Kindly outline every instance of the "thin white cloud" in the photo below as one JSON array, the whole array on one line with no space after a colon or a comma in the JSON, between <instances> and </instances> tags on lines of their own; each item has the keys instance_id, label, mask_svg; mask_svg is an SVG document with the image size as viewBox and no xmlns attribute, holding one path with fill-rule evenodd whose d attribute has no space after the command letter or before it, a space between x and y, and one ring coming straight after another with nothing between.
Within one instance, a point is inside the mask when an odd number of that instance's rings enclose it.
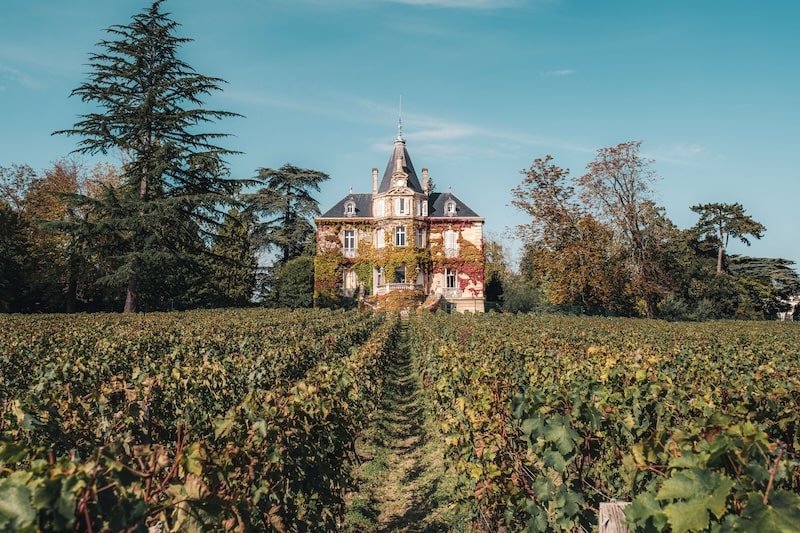
<instances>
[{"instance_id":1,"label":"thin white cloud","mask_svg":"<svg viewBox=\"0 0 800 533\"><path fill-rule=\"evenodd\" d=\"M495 9L513 7L523 5L526 0L383 0L386 2L404 4L408 5L452 8L473 9Z\"/></svg>"},{"instance_id":2,"label":"thin white cloud","mask_svg":"<svg viewBox=\"0 0 800 533\"><path fill-rule=\"evenodd\" d=\"M702 166L703 160L709 155L707 150L702 146L695 144L674 144L676 145L659 146L642 154L643 156L654 160L657 164L661 162L666 163L694 167Z\"/></svg>"},{"instance_id":3,"label":"thin white cloud","mask_svg":"<svg viewBox=\"0 0 800 533\"><path fill-rule=\"evenodd\" d=\"M574 75L578 72L573 69L560 69L558 70L549 71L544 73L545 76L562 77L567 76Z\"/></svg>"},{"instance_id":4,"label":"thin white cloud","mask_svg":"<svg viewBox=\"0 0 800 533\"><path fill-rule=\"evenodd\" d=\"M36 89L40 88L44 85L37 80L23 72L0 64L0 77L28 88Z\"/></svg>"}]
</instances>

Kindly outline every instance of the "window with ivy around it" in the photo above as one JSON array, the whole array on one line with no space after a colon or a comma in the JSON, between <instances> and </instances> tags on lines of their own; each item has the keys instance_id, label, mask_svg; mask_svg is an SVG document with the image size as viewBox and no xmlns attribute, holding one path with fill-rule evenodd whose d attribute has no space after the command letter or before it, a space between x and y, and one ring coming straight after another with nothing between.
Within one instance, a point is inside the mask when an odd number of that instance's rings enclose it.
<instances>
[{"instance_id":1,"label":"window with ivy around it","mask_svg":"<svg viewBox=\"0 0 800 533\"><path fill-rule=\"evenodd\" d=\"M395 246L406 246L406 228L403 226L397 226L395 229L395 241L394 239Z\"/></svg>"},{"instance_id":2,"label":"window with ivy around it","mask_svg":"<svg viewBox=\"0 0 800 533\"><path fill-rule=\"evenodd\" d=\"M445 257L449 258L453 258L458 256L459 250L458 240L458 236L456 232L452 230L446 230L443 235L444 241L444 245Z\"/></svg>"},{"instance_id":3,"label":"window with ivy around it","mask_svg":"<svg viewBox=\"0 0 800 533\"><path fill-rule=\"evenodd\" d=\"M356 237L355 230L350 229L344 231L344 255L347 257L354 257L356 253Z\"/></svg>"}]
</instances>

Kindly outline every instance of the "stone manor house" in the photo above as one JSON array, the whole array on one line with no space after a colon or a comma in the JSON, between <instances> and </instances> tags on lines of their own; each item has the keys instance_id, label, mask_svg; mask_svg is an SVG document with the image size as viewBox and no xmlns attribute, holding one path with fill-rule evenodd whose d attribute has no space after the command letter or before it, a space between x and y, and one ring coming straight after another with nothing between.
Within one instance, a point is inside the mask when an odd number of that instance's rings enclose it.
<instances>
[{"instance_id":1,"label":"stone manor house","mask_svg":"<svg viewBox=\"0 0 800 533\"><path fill-rule=\"evenodd\" d=\"M411 160L400 128L385 171L381 177L377 168L372 168L372 192L366 193L350 193L315 220L317 227L317 255L315 261L315 300L321 306L357 300L361 306L379 309L421 309L484 312L484 276L483 219L451 192L434 192L427 168L422 168L420 180Z\"/></svg>"}]
</instances>

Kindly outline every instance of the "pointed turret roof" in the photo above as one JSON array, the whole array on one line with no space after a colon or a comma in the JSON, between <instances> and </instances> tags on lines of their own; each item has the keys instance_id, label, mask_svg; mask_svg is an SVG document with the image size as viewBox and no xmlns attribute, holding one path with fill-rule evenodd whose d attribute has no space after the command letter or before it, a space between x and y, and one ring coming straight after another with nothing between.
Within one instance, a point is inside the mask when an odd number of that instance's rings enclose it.
<instances>
[{"instance_id":1,"label":"pointed turret roof","mask_svg":"<svg viewBox=\"0 0 800 533\"><path fill-rule=\"evenodd\" d=\"M423 192L406 147L405 140L399 131L398 135L394 142L394 147L381 182L378 188L378 194L383 193L387 191L391 188L393 175L400 170L407 175L407 183L409 188L416 192Z\"/></svg>"}]
</instances>

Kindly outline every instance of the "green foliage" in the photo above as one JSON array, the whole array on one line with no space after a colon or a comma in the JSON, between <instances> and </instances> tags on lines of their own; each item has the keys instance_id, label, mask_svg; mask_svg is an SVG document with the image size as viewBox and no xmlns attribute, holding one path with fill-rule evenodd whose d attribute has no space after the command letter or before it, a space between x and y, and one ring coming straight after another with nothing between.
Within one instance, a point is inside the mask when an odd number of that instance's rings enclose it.
<instances>
[{"instance_id":1,"label":"green foliage","mask_svg":"<svg viewBox=\"0 0 800 533\"><path fill-rule=\"evenodd\" d=\"M21 305L20 291L24 274L24 264L26 241L22 223L19 217L4 200L0 199L0 311L7 312L17 309Z\"/></svg>"},{"instance_id":2,"label":"green foliage","mask_svg":"<svg viewBox=\"0 0 800 533\"><path fill-rule=\"evenodd\" d=\"M236 209L231 209L227 213L210 249L215 289L217 293L218 303L224 306L245 306L249 304L255 289L257 262L255 255L255 247L252 241L250 234L254 221L247 212L241 213Z\"/></svg>"},{"instance_id":3,"label":"green foliage","mask_svg":"<svg viewBox=\"0 0 800 533\"><path fill-rule=\"evenodd\" d=\"M534 282L529 280L522 276L513 276L508 278L504 284L503 303L502 310L510 313L537 311L549 307L549 303L544 295Z\"/></svg>"},{"instance_id":4,"label":"green foliage","mask_svg":"<svg viewBox=\"0 0 800 533\"><path fill-rule=\"evenodd\" d=\"M136 15L128 25L117 25L107 29L111 39L98 43L102 51L89 55L90 78L71 93L103 111L84 114L72 129L56 132L82 137L77 152L91 154L120 149L125 155L120 187L106 187L96 199L85 197L84 203L104 211L104 216L91 222L91 235L101 235L108 246L105 255L112 257L114 271L104 277L104 282L126 292L125 312L136 311L143 283L157 270L180 263L190 266L201 253L199 233L216 225L219 206L231 203L235 182L226 178L227 170L222 158L234 152L212 144L223 135L206 130L205 124L236 114L199 107L203 96L219 89L223 80L198 74L178 56L179 47L190 40L173 34L179 25L160 10L163 0L155 0L149 8Z\"/></svg>"},{"instance_id":5,"label":"green foliage","mask_svg":"<svg viewBox=\"0 0 800 533\"><path fill-rule=\"evenodd\" d=\"M795 330L776 323L723 323L685 324L527 315L488 314L477 316L415 316L410 331L412 348L424 373L425 392L437 406L449 458L474 496L474 529L481 531L495 530L500 522L513 531L569 531L595 528L598 503L612 499L633 501L626 512L633 525L649 531L751 531L759 523L785 532L798 529L800 422Z\"/></svg>"},{"instance_id":6,"label":"green foliage","mask_svg":"<svg viewBox=\"0 0 800 533\"><path fill-rule=\"evenodd\" d=\"M300 256L278 266L277 278L272 288L269 301L273 305L278 307L299 308L309 308L313 306L314 277L314 258L310 256Z\"/></svg>"},{"instance_id":7,"label":"green foliage","mask_svg":"<svg viewBox=\"0 0 800 533\"><path fill-rule=\"evenodd\" d=\"M276 249L279 253L279 262L285 263L292 259L311 252L314 248L313 243L314 229L313 218L320 214L318 203L310 192L320 190L320 184L330 178L323 172L295 167L287 163L278 169L260 168L254 181L262 186L257 192L246 195L244 199L248 210L259 216L267 217L257 224L253 236L257 245L264 248Z\"/></svg>"},{"instance_id":8,"label":"green foliage","mask_svg":"<svg viewBox=\"0 0 800 533\"><path fill-rule=\"evenodd\" d=\"M169 531L301 531L334 529L343 517L343 490L351 484L353 436L366 424L382 394L384 372L397 335L398 322L385 316L338 312L250 310L121 316L78 315L74 316L0 317L5 335L0 341L0 372L4 377L0 407L0 530L144 530L155 525Z\"/></svg>"},{"instance_id":9,"label":"green foliage","mask_svg":"<svg viewBox=\"0 0 800 533\"><path fill-rule=\"evenodd\" d=\"M766 230L764 226L745 214L744 208L741 204L710 203L694 205L690 208L699 215L699 219L693 230L718 250L717 272L722 272L724 265L724 255L731 237L740 241L749 246L748 235L760 239Z\"/></svg>"}]
</instances>

